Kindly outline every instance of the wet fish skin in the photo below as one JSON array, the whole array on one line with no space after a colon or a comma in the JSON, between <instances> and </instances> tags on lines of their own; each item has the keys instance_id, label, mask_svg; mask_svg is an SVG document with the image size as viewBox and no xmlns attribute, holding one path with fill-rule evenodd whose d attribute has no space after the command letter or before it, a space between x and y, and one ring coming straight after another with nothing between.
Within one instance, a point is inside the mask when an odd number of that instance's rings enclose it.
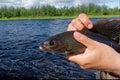
<instances>
[{"instance_id":1,"label":"wet fish skin","mask_svg":"<svg viewBox=\"0 0 120 80\"><path fill-rule=\"evenodd\" d=\"M93 32L98 33L105 36L110 39L114 40L115 42L119 43L120 46L120 20L115 20L103 19L105 20L100 20L94 23L94 27L90 30Z\"/></svg>"},{"instance_id":2,"label":"wet fish skin","mask_svg":"<svg viewBox=\"0 0 120 80\"><path fill-rule=\"evenodd\" d=\"M76 41L73 37L73 35L74 31L70 31L66 32L63 33L59 34L58 34L46 40L40 44L40 49L47 52L58 53L67 55L65 54L69 54L77 51L82 52L84 51L86 47L82 44L78 44L80 43ZM49 44L52 40L53 41L58 45L55 47L51 47L53 46ZM48 42L48 44L46 44L44 43Z\"/></svg>"},{"instance_id":3,"label":"wet fish skin","mask_svg":"<svg viewBox=\"0 0 120 80\"><path fill-rule=\"evenodd\" d=\"M42 43L40 45L40 49L44 50L45 51L54 53L58 53L66 55L77 52L81 53L79 52L83 53L86 48L86 46L85 46L81 43L78 42L74 39L73 34L75 31L69 31L59 34L56 35L48 39ZM120 47L117 43L110 39L102 35L92 32L91 31L87 29L82 29L84 30L78 31L81 33L92 39L97 41L108 45L112 47L117 51L120 52ZM57 46L52 48L51 46L53 46L49 44L52 40L53 41L57 44ZM48 42L48 44L46 44L44 43Z\"/></svg>"}]
</instances>

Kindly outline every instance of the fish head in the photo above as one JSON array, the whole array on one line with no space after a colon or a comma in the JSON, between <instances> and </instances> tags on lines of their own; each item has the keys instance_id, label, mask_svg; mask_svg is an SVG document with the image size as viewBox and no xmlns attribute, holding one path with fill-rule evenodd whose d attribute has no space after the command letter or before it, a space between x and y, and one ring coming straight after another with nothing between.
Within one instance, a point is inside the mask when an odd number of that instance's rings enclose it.
<instances>
[{"instance_id":1,"label":"fish head","mask_svg":"<svg viewBox=\"0 0 120 80\"><path fill-rule=\"evenodd\" d=\"M64 33L57 34L49 38L41 43L39 48L44 51L47 52L53 53L64 54L71 51L70 50L71 48L70 47L72 47L67 45L70 45L70 42L67 41L71 41L71 37L70 36L72 35L67 32ZM68 52L68 48L69 46L69 51Z\"/></svg>"},{"instance_id":2,"label":"fish head","mask_svg":"<svg viewBox=\"0 0 120 80\"><path fill-rule=\"evenodd\" d=\"M51 39L48 39L40 44L40 49L47 52L55 52L59 49L61 48L60 45L63 44L59 42L61 41L53 38L49 38Z\"/></svg>"},{"instance_id":3,"label":"fish head","mask_svg":"<svg viewBox=\"0 0 120 80\"><path fill-rule=\"evenodd\" d=\"M84 51L86 47L82 44L78 42L74 39L73 34L75 32L71 31L66 31L68 32L61 33L51 37L44 41L40 44L40 49L46 52L55 53L66 55L71 54L77 52L83 52Z\"/></svg>"}]
</instances>

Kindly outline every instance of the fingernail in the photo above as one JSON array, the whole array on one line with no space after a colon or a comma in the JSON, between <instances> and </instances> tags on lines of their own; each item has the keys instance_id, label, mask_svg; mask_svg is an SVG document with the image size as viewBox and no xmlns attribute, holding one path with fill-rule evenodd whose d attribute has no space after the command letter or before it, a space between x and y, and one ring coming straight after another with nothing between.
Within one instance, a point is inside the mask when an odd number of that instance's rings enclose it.
<instances>
[{"instance_id":1,"label":"fingernail","mask_svg":"<svg viewBox=\"0 0 120 80\"><path fill-rule=\"evenodd\" d=\"M79 32L74 32L74 35L75 39L81 38L80 37L81 33Z\"/></svg>"},{"instance_id":2,"label":"fingernail","mask_svg":"<svg viewBox=\"0 0 120 80\"><path fill-rule=\"evenodd\" d=\"M76 36L80 36L80 32L76 32L78 31L74 32L75 37Z\"/></svg>"},{"instance_id":3,"label":"fingernail","mask_svg":"<svg viewBox=\"0 0 120 80\"><path fill-rule=\"evenodd\" d=\"M92 23L91 25L90 23L87 27L90 29L93 27Z\"/></svg>"}]
</instances>

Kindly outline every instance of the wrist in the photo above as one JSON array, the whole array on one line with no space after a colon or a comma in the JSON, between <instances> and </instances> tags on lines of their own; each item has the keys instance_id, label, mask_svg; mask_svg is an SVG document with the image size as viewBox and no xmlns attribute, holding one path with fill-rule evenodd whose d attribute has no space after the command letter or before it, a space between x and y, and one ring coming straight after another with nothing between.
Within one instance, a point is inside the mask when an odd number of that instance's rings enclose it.
<instances>
[{"instance_id":1,"label":"wrist","mask_svg":"<svg viewBox=\"0 0 120 80\"><path fill-rule=\"evenodd\" d=\"M107 67L106 71L111 72L115 74L120 76L120 54L118 54L117 52L113 54L109 60L109 64L107 65L108 69Z\"/></svg>"}]
</instances>

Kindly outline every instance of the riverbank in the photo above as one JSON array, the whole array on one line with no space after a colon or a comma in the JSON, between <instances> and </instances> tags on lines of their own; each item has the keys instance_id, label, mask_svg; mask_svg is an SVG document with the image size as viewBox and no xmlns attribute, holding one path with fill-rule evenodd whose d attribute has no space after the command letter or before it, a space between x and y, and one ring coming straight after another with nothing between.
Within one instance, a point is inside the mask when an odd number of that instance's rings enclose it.
<instances>
[{"instance_id":1,"label":"riverbank","mask_svg":"<svg viewBox=\"0 0 120 80\"><path fill-rule=\"evenodd\" d=\"M76 16L41 16L37 17L18 17L4 18L0 18L0 20L27 20L40 19L70 19L71 18L72 19L78 17ZM91 18L120 18L120 15L87 15Z\"/></svg>"}]
</instances>

